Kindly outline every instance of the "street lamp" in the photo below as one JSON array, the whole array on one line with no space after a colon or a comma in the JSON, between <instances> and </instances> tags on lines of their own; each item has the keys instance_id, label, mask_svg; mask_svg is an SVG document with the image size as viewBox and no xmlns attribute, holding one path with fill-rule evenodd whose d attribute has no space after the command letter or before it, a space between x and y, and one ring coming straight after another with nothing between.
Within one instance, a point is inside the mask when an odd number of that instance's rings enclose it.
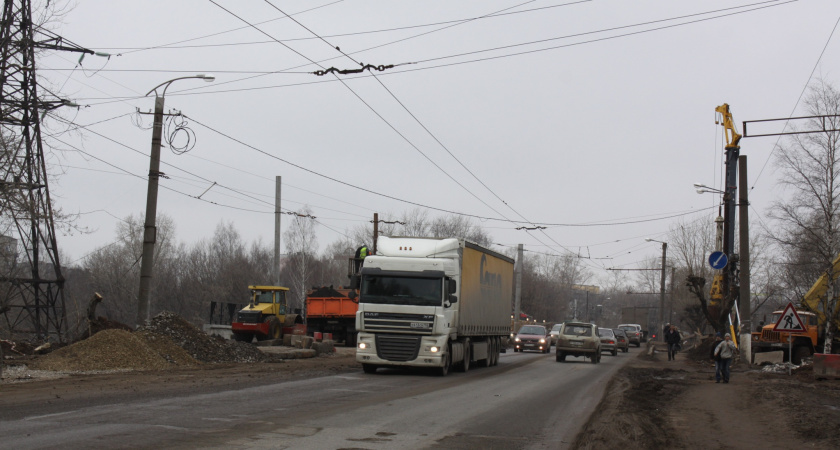
<instances>
[{"instance_id":1,"label":"street lamp","mask_svg":"<svg viewBox=\"0 0 840 450\"><path fill-rule=\"evenodd\" d=\"M150 320L150 290L153 267L154 247L156 240L156 213L160 160L160 154L164 108L164 97L169 85L178 80L187 79L201 79L207 82L214 82L215 76L208 74L197 74L199 75L175 78L159 84L148 92L146 97L155 92L155 109L148 184L142 255L140 274L140 283L138 299L138 306L137 325L148 324ZM157 90L162 87L164 88L159 96Z\"/></svg>"},{"instance_id":2,"label":"street lamp","mask_svg":"<svg viewBox=\"0 0 840 450\"><path fill-rule=\"evenodd\" d=\"M664 320L664 303L665 293L666 261L667 243L665 242L649 238L646 238L645 241L650 242L658 242L662 244L662 253L661 272L660 295L659 320L659 327L662 327ZM661 337L664 341L664 332Z\"/></svg>"},{"instance_id":3,"label":"street lamp","mask_svg":"<svg viewBox=\"0 0 840 450\"><path fill-rule=\"evenodd\" d=\"M694 183L694 188L695 186L697 194L710 193L716 193L718 194L727 195L727 192L714 188L705 185L700 183Z\"/></svg>"}]
</instances>

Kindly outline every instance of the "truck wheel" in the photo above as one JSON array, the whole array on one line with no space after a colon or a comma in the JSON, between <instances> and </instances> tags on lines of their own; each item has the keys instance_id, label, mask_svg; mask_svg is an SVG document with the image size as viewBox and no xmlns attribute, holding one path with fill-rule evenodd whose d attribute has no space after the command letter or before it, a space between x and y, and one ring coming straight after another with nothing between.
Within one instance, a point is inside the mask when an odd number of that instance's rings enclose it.
<instances>
[{"instance_id":1,"label":"truck wheel","mask_svg":"<svg viewBox=\"0 0 840 450\"><path fill-rule=\"evenodd\" d=\"M800 365L803 359L811 356L810 348L805 346L794 347L792 360L793 364Z\"/></svg>"},{"instance_id":2,"label":"truck wheel","mask_svg":"<svg viewBox=\"0 0 840 450\"><path fill-rule=\"evenodd\" d=\"M372 374L376 373L377 369L377 365L363 363L362 366L364 373L368 374Z\"/></svg>"},{"instance_id":3,"label":"truck wheel","mask_svg":"<svg viewBox=\"0 0 840 450\"><path fill-rule=\"evenodd\" d=\"M437 372L439 376L444 377L448 374L450 369L451 363L451 352L447 352L444 356L444 362L443 366L437 369Z\"/></svg>"},{"instance_id":4,"label":"truck wheel","mask_svg":"<svg viewBox=\"0 0 840 450\"><path fill-rule=\"evenodd\" d=\"M254 337L252 333L233 333L232 336L234 341L250 343L253 339L253 337Z\"/></svg>"},{"instance_id":5,"label":"truck wheel","mask_svg":"<svg viewBox=\"0 0 840 450\"><path fill-rule=\"evenodd\" d=\"M462 372L467 373L470 367L471 353L471 344L469 339L465 339L463 344L464 348L463 355L463 361L459 368Z\"/></svg>"}]
</instances>

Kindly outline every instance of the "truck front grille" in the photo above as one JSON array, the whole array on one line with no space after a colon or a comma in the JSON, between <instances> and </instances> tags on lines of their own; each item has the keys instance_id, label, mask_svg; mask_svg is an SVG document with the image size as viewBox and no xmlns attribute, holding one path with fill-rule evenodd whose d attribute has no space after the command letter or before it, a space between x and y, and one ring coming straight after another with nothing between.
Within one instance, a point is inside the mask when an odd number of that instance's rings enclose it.
<instances>
[{"instance_id":1,"label":"truck front grille","mask_svg":"<svg viewBox=\"0 0 840 450\"><path fill-rule=\"evenodd\" d=\"M391 313L386 313L366 312L364 315L364 330L370 332L401 332L414 334L431 335L434 328L434 315Z\"/></svg>"},{"instance_id":2,"label":"truck front grille","mask_svg":"<svg viewBox=\"0 0 840 450\"><path fill-rule=\"evenodd\" d=\"M762 330L761 341L775 342L779 342L780 340L780 333L769 330Z\"/></svg>"},{"instance_id":3,"label":"truck front grille","mask_svg":"<svg viewBox=\"0 0 840 450\"><path fill-rule=\"evenodd\" d=\"M421 339L419 336L401 335L382 335L376 334L376 344L377 354L379 358L390 361L410 361L416 358L419 351Z\"/></svg>"}]
</instances>

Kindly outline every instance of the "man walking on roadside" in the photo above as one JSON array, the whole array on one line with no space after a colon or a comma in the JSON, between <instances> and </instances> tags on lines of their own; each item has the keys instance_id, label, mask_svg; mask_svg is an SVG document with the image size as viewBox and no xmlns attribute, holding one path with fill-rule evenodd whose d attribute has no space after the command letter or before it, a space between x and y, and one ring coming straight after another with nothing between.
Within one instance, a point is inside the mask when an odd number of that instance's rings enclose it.
<instances>
[{"instance_id":1,"label":"man walking on roadside","mask_svg":"<svg viewBox=\"0 0 840 450\"><path fill-rule=\"evenodd\" d=\"M668 360L671 361L675 359L676 352L679 345L681 341L681 337L675 326L672 324L663 337L668 346Z\"/></svg>"},{"instance_id":2,"label":"man walking on roadside","mask_svg":"<svg viewBox=\"0 0 840 450\"><path fill-rule=\"evenodd\" d=\"M719 343L715 349L715 356L720 356L720 371L716 373L716 383L720 383L722 377L724 383L728 383L730 376L730 369L733 357L738 350L733 341L729 332L724 335L724 340Z\"/></svg>"}]
</instances>

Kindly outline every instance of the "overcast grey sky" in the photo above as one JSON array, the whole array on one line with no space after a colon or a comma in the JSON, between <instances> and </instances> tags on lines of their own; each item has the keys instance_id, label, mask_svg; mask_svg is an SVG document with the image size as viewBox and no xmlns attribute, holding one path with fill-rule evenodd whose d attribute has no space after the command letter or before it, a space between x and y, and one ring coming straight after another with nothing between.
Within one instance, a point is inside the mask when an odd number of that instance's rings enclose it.
<instances>
[{"instance_id":1,"label":"overcast grey sky","mask_svg":"<svg viewBox=\"0 0 840 450\"><path fill-rule=\"evenodd\" d=\"M57 173L50 187L54 202L67 212L81 212L79 223L93 233L58 236L67 265L113 240L118 219L145 211L151 115L142 116L145 127L137 127L136 109L151 111L155 101L143 94L169 78L212 72L217 81L180 80L167 90L166 107L186 114L197 145L181 156L164 148L158 211L175 219L179 241L209 238L220 221L232 222L246 240L273 241L274 176L283 176L283 209L296 211L308 204L317 218L320 249L378 213L385 219L424 204L434 217L447 210L472 215L501 244L554 255L569 251L592 258L585 262L600 277L608 267L635 267L643 259L660 254L660 246L643 238L663 239L676 220L714 219L719 196L695 194L692 182L721 187L723 139L721 127L714 124L714 107L728 102L739 129L743 120L789 117L811 74L837 83L840 37L829 38L840 17L840 2L828 0L773 1L653 0L529 1L202 0L78 1L54 31L81 46L113 55L109 59L87 56L79 66L77 54L47 53L39 60L40 78L83 107L60 111L62 118L87 127L66 134L69 125L48 117L47 142L57 149L48 156ZM752 211L755 221L780 192L769 160L776 138L742 139L741 152L749 158ZM317 76L310 73L323 68L354 69L359 63L396 66L380 72ZM515 231L515 227L549 224L543 232Z\"/></svg>"}]
</instances>

